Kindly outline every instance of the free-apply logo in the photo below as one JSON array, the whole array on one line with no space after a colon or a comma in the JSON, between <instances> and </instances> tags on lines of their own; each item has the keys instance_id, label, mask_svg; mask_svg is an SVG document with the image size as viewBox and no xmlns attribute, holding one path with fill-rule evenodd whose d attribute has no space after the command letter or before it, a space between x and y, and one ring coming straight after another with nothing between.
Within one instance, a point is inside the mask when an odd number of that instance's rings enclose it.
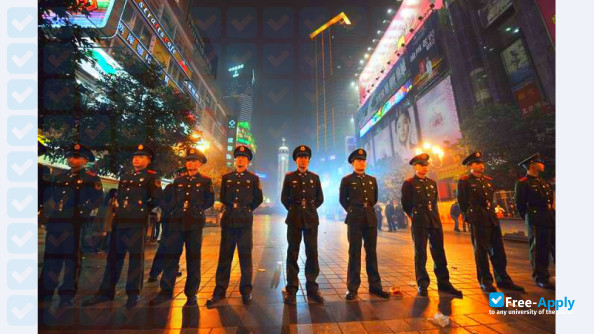
<instances>
[{"instance_id":1,"label":"free-apply logo","mask_svg":"<svg viewBox=\"0 0 594 334\"><path fill-rule=\"evenodd\" d=\"M504 307L509 308L530 308L534 306L541 308L545 308L550 312L552 309L557 310L563 309L567 311L572 311L576 300L565 297L559 300L553 299L546 299L544 296L537 300L525 299L514 299L511 297L505 297L504 293L500 292L493 292L489 294L489 306L499 308Z\"/></svg>"},{"instance_id":2,"label":"free-apply logo","mask_svg":"<svg viewBox=\"0 0 594 334\"><path fill-rule=\"evenodd\" d=\"M492 307L503 307L505 303L505 297L503 293L501 292L491 292L489 295L489 305Z\"/></svg>"}]
</instances>

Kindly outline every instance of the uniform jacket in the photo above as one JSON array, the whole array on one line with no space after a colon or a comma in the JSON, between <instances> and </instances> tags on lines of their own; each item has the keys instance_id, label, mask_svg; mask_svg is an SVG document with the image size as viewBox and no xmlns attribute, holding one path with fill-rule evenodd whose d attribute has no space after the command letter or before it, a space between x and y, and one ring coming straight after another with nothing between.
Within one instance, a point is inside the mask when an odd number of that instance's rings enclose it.
<instances>
[{"instance_id":1,"label":"uniform jacket","mask_svg":"<svg viewBox=\"0 0 594 334\"><path fill-rule=\"evenodd\" d=\"M457 200L467 222L477 226L495 226L500 223L494 210L495 206L493 201L494 199L495 188L492 182L492 178L485 175L479 178L470 173L462 176L458 182L458 187Z\"/></svg>"},{"instance_id":2,"label":"uniform jacket","mask_svg":"<svg viewBox=\"0 0 594 334\"><path fill-rule=\"evenodd\" d=\"M201 228L205 225L205 210L213 206L215 196L212 181L209 177L199 174L192 176L188 175L179 177L175 179L172 185L164 194L161 207L166 214L168 221L168 227L170 231L181 230L189 230Z\"/></svg>"},{"instance_id":3,"label":"uniform jacket","mask_svg":"<svg viewBox=\"0 0 594 334\"><path fill-rule=\"evenodd\" d=\"M437 182L429 178L420 178L417 175L404 181L402 188L401 202L404 210L411 219L412 223L412 227L437 228L441 228L442 226L438 210L437 199L438 201Z\"/></svg>"},{"instance_id":4,"label":"uniform jacket","mask_svg":"<svg viewBox=\"0 0 594 334\"><path fill-rule=\"evenodd\" d=\"M555 225L554 196L554 192L550 185L541 178L528 175L521 178L516 182L515 189L515 200L517 209L523 219L530 225L547 226L551 227Z\"/></svg>"},{"instance_id":5,"label":"uniform jacket","mask_svg":"<svg viewBox=\"0 0 594 334\"><path fill-rule=\"evenodd\" d=\"M155 170L144 169L137 172L131 172L124 175L120 180L118 185L117 208L115 220L115 226L122 228L139 227L148 224L148 217L151 211L161 202L162 195L161 181Z\"/></svg>"},{"instance_id":6,"label":"uniform jacket","mask_svg":"<svg viewBox=\"0 0 594 334\"><path fill-rule=\"evenodd\" d=\"M48 200L51 204L51 209L49 214L50 222L70 220L82 223L93 219L90 215L93 210L99 207L103 198L102 183L99 177L93 172L82 169L78 171L68 171L54 177L51 183Z\"/></svg>"},{"instance_id":7,"label":"uniform jacket","mask_svg":"<svg viewBox=\"0 0 594 334\"><path fill-rule=\"evenodd\" d=\"M324 200L320 179L318 175L309 171L303 173L296 171L287 173L284 180L281 195L281 202L288 211L285 222L287 225L299 228L309 228L319 225L319 220L317 208L321 206Z\"/></svg>"},{"instance_id":8,"label":"uniform jacket","mask_svg":"<svg viewBox=\"0 0 594 334\"><path fill-rule=\"evenodd\" d=\"M246 170L240 173L236 171L223 175L221 184L220 199L224 205L224 209L221 221L221 227L235 227L250 226L253 222L253 212L263 201L262 187L258 176Z\"/></svg>"},{"instance_id":9,"label":"uniform jacket","mask_svg":"<svg viewBox=\"0 0 594 334\"><path fill-rule=\"evenodd\" d=\"M362 224L375 227L377 226L377 219L374 208L378 198L378 190L376 178L365 174L358 174L354 172L342 178L340 186L340 193L339 197L340 203L347 213L345 224Z\"/></svg>"}]
</instances>

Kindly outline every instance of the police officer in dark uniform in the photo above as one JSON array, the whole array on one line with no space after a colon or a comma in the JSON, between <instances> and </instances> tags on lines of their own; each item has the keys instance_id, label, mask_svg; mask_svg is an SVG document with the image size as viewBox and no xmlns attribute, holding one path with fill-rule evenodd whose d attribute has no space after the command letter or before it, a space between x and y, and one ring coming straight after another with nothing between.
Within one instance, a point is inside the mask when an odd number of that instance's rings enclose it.
<instances>
[{"instance_id":1,"label":"police officer in dark uniform","mask_svg":"<svg viewBox=\"0 0 594 334\"><path fill-rule=\"evenodd\" d=\"M307 258L305 265L306 287L308 297L319 304L325 302L320 293L316 279L319 274L319 269L317 245L317 241L319 220L317 208L321 206L324 200L320 179L318 175L308 170L312 149L302 144L293 151L293 159L299 167L296 171L287 173L284 180L281 195L281 201L288 211L285 222L287 226L287 239L288 243L286 271L287 275L287 284L284 302L292 305L296 304L296 295L299 285L298 274L299 270L298 261L300 244L303 236Z\"/></svg>"},{"instance_id":2,"label":"police officer in dark uniform","mask_svg":"<svg viewBox=\"0 0 594 334\"><path fill-rule=\"evenodd\" d=\"M415 176L405 180L402 186L401 202L405 212L412 219L411 229L415 250L415 272L419 296L427 296L430 279L426 269L427 255L427 240L429 240L431 253L434 263L434 272L438 281L438 290L450 293L457 297L462 298L462 292L454 287L450 282L444 245L442 225L438 210L438 202L437 182L427 177L430 156L424 152L412 158L409 163L415 169Z\"/></svg>"},{"instance_id":3,"label":"police officer in dark uniform","mask_svg":"<svg viewBox=\"0 0 594 334\"><path fill-rule=\"evenodd\" d=\"M95 160L93 153L85 146L76 143L65 153L70 170L57 176L52 180L46 201L49 203L43 213L50 217L46 227L47 233L45 243L44 260L39 283L39 299L51 298L58 283L58 278L64 265L63 282L59 289L60 301L60 307L69 307L73 305L73 299L77 289L81 258L80 243L81 226L91 220L90 212L100 206L103 195L101 179L94 173L84 168L86 164Z\"/></svg>"},{"instance_id":4,"label":"police officer in dark uniform","mask_svg":"<svg viewBox=\"0 0 594 334\"><path fill-rule=\"evenodd\" d=\"M354 172L342 178L340 186L340 203L347 213L345 221L347 225L347 233L349 244L349 256L347 278L347 287L346 300L355 300L361 281L360 277L361 265L361 251L362 241L366 254L366 267L369 285L369 293L384 298L389 298L389 293L383 290L378 269L376 248L377 244L377 221L374 207L378 199L378 191L377 182L375 178L365 173L367 152L362 149L358 149L349 154L348 161L353 167Z\"/></svg>"},{"instance_id":5,"label":"police officer in dark uniform","mask_svg":"<svg viewBox=\"0 0 594 334\"><path fill-rule=\"evenodd\" d=\"M162 230L160 242L155 253L147 282L151 283L157 281L158 277L163 271L167 258L171 258L171 253L167 246L167 242L169 213L162 209L166 205L161 204L162 213L161 214L161 226ZM164 188L162 198L171 201L174 199L173 192L173 183L170 183ZM185 166L174 173L174 177L181 177L187 175L187 171ZM183 274L179 270L179 264L177 264L178 270L176 276L178 277Z\"/></svg>"},{"instance_id":6,"label":"police officer in dark uniform","mask_svg":"<svg viewBox=\"0 0 594 334\"><path fill-rule=\"evenodd\" d=\"M138 304L143 283L144 267L145 238L149 214L153 208L159 204L162 194L161 181L156 171L147 168L154 156L154 151L145 145L139 144L133 156L132 163L134 170L121 178L118 185L117 200L115 204L117 208L114 220L112 236L107 257L107 265L98 294L92 298L83 302L83 306L88 306L114 299L116 285L120 277L126 253L129 253L129 264L127 276L126 293L128 297L125 307L130 308Z\"/></svg>"},{"instance_id":7,"label":"police officer in dark uniform","mask_svg":"<svg viewBox=\"0 0 594 334\"><path fill-rule=\"evenodd\" d=\"M493 277L490 272L489 257L493 266L495 278L498 287L510 290L524 292L523 288L513 283L506 270L507 263L500 224L494 209L493 203L495 190L490 177L484 175L485 167L482 152L473 152L461 163L469 168L470 173L464 175L459 179L457 197L461 209L471 228L471 238L473 245L477 271L477 277L482 290L488 292L496 291L493 285Z\"/></svg>"},{"instance_id":8,"label":"police officer in dark uniform","mask_svg":"<svg viewBox=\"0 0 594 334\"><path fill-rule=\"evenodd\" d=\"M554 290L555 286L549 282L550 277L548 269L549 263L549 253L555 261L555 225L554 192L550 184L541 178L540 175L544 171L545 165L539 153L536 153L519 164L527 169L527 174L516 182L515 189L515 198L516 206L521 217L525 220L528 230L530 246L530 259L533 270L533 278L538 286L545 289Z\"/></svg>"},{"instance_id":9,"label":"police officer in dark uniform","mask_svg":"<svg viewBox=\"0 0 594 334\"><path fill-rule=\"evenodd\" d=\"M172 198L165 198L162 207L163 211L168 213L168 231L166 240L169 256L165 262L164 271L160 281L161 291L149 304L156 305L172 299L179 260L184 246L186 250L187 276L184 292L187 298L186 306L197 306L196 294L200 283L202 233L205 222L205 210L213 206L215 197L212 179L199 173L199 168L207 162L206 156L199 149L191 148L186 151L186 163L187 175L178 177L174 180L172 190L168 194Z\"/></svg>"},{"instance_id":10,"label":"police officer in dark uniform","mask_svg":"<svg viewBox=\"0 0 594 334\"><path fill-rule=\"evenodd\" d=\"M216 275L216 286L212 296L207 302L207 306L213 306L218 302L226 297L226 292L229 282L234 251L237 246L241 271L240 290L243 304L247 304L251 301L252 281L253 270L252 265L252 251L253 245L252 234L253 212L263 201L262 185L257 175L248 171L247 167L253 156L252 151L246 146L237 146L234 151L236 170L223 175L221 183L220 200L225 206L221 220L221 238L218 263Z\"/></svg>"}]
</instances>

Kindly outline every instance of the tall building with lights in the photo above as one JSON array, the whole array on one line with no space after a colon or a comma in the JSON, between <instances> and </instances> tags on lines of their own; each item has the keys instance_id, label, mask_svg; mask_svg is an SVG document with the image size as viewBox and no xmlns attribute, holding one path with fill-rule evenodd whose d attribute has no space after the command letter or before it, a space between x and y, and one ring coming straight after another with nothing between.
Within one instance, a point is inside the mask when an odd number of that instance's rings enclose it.
<instances>
[{"instance_id":1,"label":"tall building with lights","mask_svg":"<svg viewBox=\"0 0 594 334\"><path fill-rule=\"evenodd\" d=\"M355 129L353 119L357 110L357 97L356 90L351 84L354 78L352 74L356 72L357 63L355 57L364 51L364 46L360 40L360 36L351 34L351 24L346 14L341 13L313 32L311 36L314 59L314 87L313 118L315 133L315 150L318 154L319 159L345 161L347 154L346 142L353 136Z\"/></svg>"},{"instance_id":2,"label":"tall building with lights","mask_svg":"<svg viewBox=\"0 0 594 334\"><path fill-rule=\"evenodd\" d=\"M282 144L278 150L278 173L277 186L278 194L277 198L281 199L280 198L281 193L284 180L284 178L289 169L289 149L285 143L285 138L282 138Z\"/></svg>"},{"instance_id":3,"label":"tall building with lights","mask_svg":"<svg viewBox=\"0 0 594 334\"><path fill-rule=\"evenodd\" d=\"M252 117L254 102L254 89L256 80L255 75L255 71L246 64L236 64L226 69L226 89L224 99L231 110L238 118L238 122L245 122L252 123Z\"/></svg>"}]
</instances>

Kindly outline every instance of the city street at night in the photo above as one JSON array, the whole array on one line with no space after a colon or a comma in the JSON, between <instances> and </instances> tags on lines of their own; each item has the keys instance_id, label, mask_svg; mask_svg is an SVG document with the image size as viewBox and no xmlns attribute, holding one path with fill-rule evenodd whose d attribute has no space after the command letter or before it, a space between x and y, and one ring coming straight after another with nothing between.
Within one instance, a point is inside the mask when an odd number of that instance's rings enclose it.
<instances>
[{"instance_id":1,"label":"city street at night","mask_svg":"<svg viewBox=\"0 0 594 334\"><path fill-rule=\"evenodd\" d=\"M158 282L147 284L146 279L155 252L156 242L147 246L145 262L145 279L141 304L130 310L125 309L124 278L117 287L118 293L114 301L90 307L81 307L81 302L96 291L105 267L105 253L85 256L74 308L58 309L58 297L54 298L51 306L39 307L39 327L46 333L61 333L72 331L83 333L360 333L420 332L425 333L522 333L553 332L555 327L555 315L491 315L487 293L481 291L477 282L475 265L469 233L452 231L452 225L444 225L445 246L452 283L464 293L463 299L453 298L447 294L438 293L432 269L433 263L430 256L426 267L432 280L428 297L417 297L414 274L413 245L409 229L389 233L385 227L378 235L378 261L383 286L389 290L399 289L402 295L385 300L368 294L364 260L362 266L362 283L357 301L345 301L348 248L345 223L322 219L319 231L319 251L320 273L317 282L326 301L324 305L307 302L304 286L299 290L297 304L293 306L283 304L282 292L285 284L286 230L283 216L257 215L254 222L254 236L253 259L254 266L253 301L249 306L242 305L238 289L239 266L235 255L227 299L219 306L208 308L204 304L212 294L219 247L220 227L207 227L204 231L202 254L202 274L197 307L182 307L186 299L183 292L186 277L185 256L181 261L182 275L176 283L172 302L149 308L148 302L158 292ZM554 293L535 287L531 278L531 268L528 259L528 243L506 241L509 274L517 284L526 287L526 294L521 294L500 290L509 296L537 301L542 297L554 299ZM437 313L447 316L449 321L441 328L434 319ZM43 252L43 232L41 229L39 251ZM302 269L305 259L302 245L300 262ZM299 276L303 284L304 276L302 270ZM127 271L125 265L122 279ZM536 311L543 308L531 307Z\"/></svg>"}]
</instances>

